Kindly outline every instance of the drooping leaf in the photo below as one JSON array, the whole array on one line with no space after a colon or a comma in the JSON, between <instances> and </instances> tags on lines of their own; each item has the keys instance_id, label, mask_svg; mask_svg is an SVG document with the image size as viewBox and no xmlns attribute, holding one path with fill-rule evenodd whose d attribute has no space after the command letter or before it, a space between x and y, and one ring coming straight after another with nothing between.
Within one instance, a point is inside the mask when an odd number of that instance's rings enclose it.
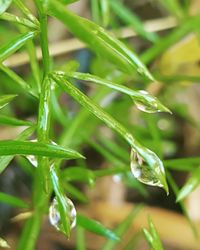
<instances>
[{"instance_id":1,"label":"drooping leaf","mask_svg":"<svg viewBox=\"0 0 200 250\"><path fill-rule=\"evenodd\" d=\"M91 219L88 218L80 214L77 214L77 225L82 227L89 231L100 235L105 237L109 239L115 240L119 240L118 236L112 231L108 229L99 222L95 220Z\"/></svg>"},{"instance_id":2,"label":"drooping leaf","mask_svg":"<svg viewBox=\"0 0 200 250\"><path fill-rule=\"evenodd\" d=\"M33 38L37 33L37 32L30 31L26 33L25 33L14 38L7 43L0 47L0 62L4 61L5 59L15 52L25 44L28 40Z\"/></svg>"},{"instance_id":3,"label":"drooping leaf","mask_svg":"<svg viewBox=\"0 0 200 250\"><path fill-rule=\"evenodd\" d=\"M193 172L189 178L179 192L177 198L177 202L178 202L185 198L193 191L199 186L200 182L200 167L197 168L197 169L193 171Z\"/></svg>"},{"instance_id":4,"label":"drooping leaf","mask_svg":"<svg viewBox=\"0 0 200 250\"><path fill-rule=\"evenodd\" d=\"M17 95L2 95L4 96L0 96L0 109L7 105L8 103L14 99Z\"/></svg>"},{"instance_id":5,"label":"drooping leaf","mask_svg":"<svg viewBox=\"0 0 200 250\"><path fill-rule=\"evenodd\" d=\"M55 72L59 75L61 75L67 77L71 77L77 79L91 82L96 84L105 86L115 90L121 92L130 96L135 103L137 108L143 111L148 113L161 112L167 112L171 113L171 111L162 104L157 98L152 96L147 92L143 90L139 91L135 91L125 86L117 84L105 79L103 79L97 76L86 73L74 72L66 72L68 73L60 72Z\"/></svg>"},{"instance_id":6,"label":"drooping leaf","mask_svg":"<svg viewBox=\"0 0 200 250\"><path fill-rule=\"evenodd\" d=\"M4 13L9 7L12 2L12 0L0 0L0 15Z\"/></svg>"},{"instance_id":7,"label":"drooping leaf","mask_svg":"<svg viewBox=\"0 0 200 250\"><path fill-rule=\"evenodd\" d=\"M115 64L122 70L131 73L136 70L138 73L152 81L154 81L153 77L146 67L136 55L127 47L120 41L113 36L108 34L103 28L94 23L89 20L76 15L68 10L61 4L56 0L49 0L49 11L50 15L54 16L64 23L72 33L80 39L85 43L93 50L97 53L102 55L104 58L107 57L107 59L111 61Z\"/></svg>"},{"instance_id":8,"label":"drooping leaf","mask_svg":"<svg viewBox=\"0 0 200 250\"><path fill-rule=\"evenodd\" d=\"M91 113L97 117L105 123L111 128L117 132L128 142L134 152L135 151L141 158L140 163L143 163L143 158L147 163L149 165L140 165L136 175L134 176L146 184L158 186L163 187L168 194L168 188L165 177L165 173L163 165L161 161L154 152L142 146L132 135L128 130L112 117L85 95L78 89L65 79L61 77L59 77L52 73L52 77L55 81L63 90L74 98L78 102L83 106L88 109ZM133 163L133 159L131 159L131 164ZM142 172L138 175L138 171Z\"/></svg>"},{"instance_id":9,"label":"drooping leaf","mask_svg":"<svg viewBox=\"0 0 200 250\"><path fill-rule=\"evenodd\" d=\"M77 152L73 150L64 148L60 146L51 144L47 144L36 142L25 141L9 140L3 140L1 141L0 142L0 156L13 155L30 155L43 156L59 158L71 159L82 158L83 156Z\"/></svg>"},{"instance_id":10,"label":"drooping leaf","mask_svg":"<svg viewBox=\"0 0 200 250\"><path fill-rule=\"evenodd\" d=\"M5 203L15 207L23 208L27 208L29 207L28 204L27 204L22 200L18 198L11 195L0 192L0 203Z\"/></svg>"}]
</instances>

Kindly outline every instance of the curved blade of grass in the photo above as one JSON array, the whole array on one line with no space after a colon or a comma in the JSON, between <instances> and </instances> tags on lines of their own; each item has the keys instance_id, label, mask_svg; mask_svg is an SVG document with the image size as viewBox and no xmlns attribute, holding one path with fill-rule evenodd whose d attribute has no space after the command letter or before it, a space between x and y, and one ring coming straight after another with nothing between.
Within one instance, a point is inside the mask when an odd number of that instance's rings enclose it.
<instances>
[{"instance_id":1,"label":"curved blade of grass","mask_svg":"<svg viewBox=\"0 0 200 250\"><path fill-rule=\"evenodd\" d=\"M64 192L59 179L57 171L54 166L53 164L50 169L50 175L54 191L55 192L58 204L59 214L60 212L61 224L62 224L60 228L61 232L62 232L67 235L68 238L70 234L70 220L68 214L69 214L68 207L66 203Z\"/></svg>"},{"instance_id":2,"label":"curved blade of grass","mask_svg":"<svg viewBox=\"0 0 200 250\"><path fill-rule=\"evenodd\" d=\"M163 187L166 191L168 194L168 188L165 177L165 173L163 165L161 161L154 152L142 146L132 135L127 129L101 108L85 95L78 89L65 79L61 77L56 76L52 74L52 77L57 84L67 93L70 95L78 102L87 109L94 115L104 122L105 123L111 128L120 134L129 144L134 151L135 151L146 161L150 168L150 170L152 174L157 181L156 185ZM151 185L153 184L148 183Z\"/></svg>"},{"instance_id":3,"label":"curved blade of grass","mask_svg":"<svg viewBox=\"0 0 200 250\"><path fill-rule=\"evenodd\" d=\"M115 13L125 24L130 25L133 27L134 31L135 31L144 38L154 43L154 42L158 41L159 38L157 34L153 32L150 32L146 31L142 22L136 14L132 11L125 7L125 4L123 4L118 0L109 0L110 4L112 9Z\"/></svg>"},{"instance_id":4,"label":"curved blade of grass","mask_svg":"<svg viewBox=\"0 0 200 250\"><path fill-rule=\"evenodd\" d=\"M157 98L152 96L145 91L135 91L125 86L118 84L114 83L111 81L104 79L101 78L97 76L86 73L74 72L66 72L68 73L60 72L56 72L56 74L81 80L86 81L92 82L96 84L102 85L118 91L128 95L135 101L145 107L147 107L141 111L143 111L147 110L152 113L157 112L167 112L171 113L171 111L162 104Z\"/></svg>"},{"instance_id":5,"label":"curved blade of grass","mask_svg":"<svg viewBox=\"0 0 200 250\"><path fill-rule=\"evenodd\" d=\"M120 238L126 233L134 221L134 219L138 214L143 207L143 205L139 205L133 208L133 209L125 219L114 229L114 233ZM110 240L105 243L101 250L110 250L114 249L117 243L118 242L114 242Z\"/></svg>"},{"instance_id":6,"label":"curved blade of grass","mask_svg":"<svg viewBox=\"0 0 200 250\"><path fill-rule=\"evenodd\" d=\"M112 231L108 229L99 222L95 220L91 219L88 218L80 214L77 214L77 225L82 227L93 233L98 234L112 240L118 241L119 239L119 237Z\"/></svg>"},{"instance_id":7,"label":"curved blade of grass","mask_svg":"<svg viewBox=\"0 0 200 250\"><path fill-rule=\"evenodd\" d=\"M25 26L29 28L30 29L38 29L38 26L36 24L25 18L14 15L10 13L5 12L5 14L4 12L1 16L0 14L0 19L3 20L11 22Z\"/></svg>"},{"instance_id":8,"label":"curved blade of grass","mask_svg":"<svg viewBox=\"0 0 200 250\"><path fill-rule=\"evenodd\" d=\"M1 109L5 106L17 96L18 95L2 95L4 96L0 96L0 109Z\"/></svg>"},{"instance_id":9,"label":"curved blade of grass","mask_svg":"<svg viewBox=\"0 0 200 250\"><path fill-rule=\"evenodd\" d=\"M3 140L1 141L0 142L0 156L11 155L30 155L43 156L59 158L72 159L82 158L83 156L77 152L73 150L64 148L60 146L56 145L42 143L36 142L23 141L11 140Z\"/></svg>"},{"instance_id":10,"label":"curved blade of grass","mask_svg":"<svg viewBox=\"0 0 200 250\"><path fill-rule=\"evenodd\" d=\"M136 69L138 73L152 81L154 81L153 77L146 67L136 55L127 47L120 41L111 35L110 35L101 27L87 19L78 16L74 14L68 10L61 4L56 0L49 0L49 11L52 16L54 16L65 24L71 32L85 43L93 50L104 57L116 64L120 69L130 73L133 73Z\"/></svg>"},{"instance_id":11,"label":"curved blade of grass","mask_svg":"<svg viewBox=\"0 0 200 250\"><path fill-rule=\"evenodd\" d=\"M91 170L81 167L69 167L62 171L62 177L67 181L78 181L85 182L91 185L93 185L95 180L95 176L93 172Z\"/></svg>"},{"instance_id":12,"label":"curved blade of grass","mask_svg":"<svg viewBox=\"0 0 200 250\"><path fill-rule=\"evenodd\" d=\"M15 207L24 208L29 208L29 205L24 202L24 201L18 198L11 195L0 192L0 203L2 203L2 202L10 205Z\"/></svg>"},{"instance_id":13,"label":"curved blade of grass","mask_svg":"<svg viewBox=\"0 0 200 250\"><path fill-rule=\"evenodd\" d=\"M0 247L5 248L10 248L10 247L6 241L0 237Z\"/></svg>"},{"instance_id":14,"label":"curved blade of grass","mask_svg":"<svg viewBox=\"0 0 200 250\"><path fill-rule=\"evenodd\" d=\"M178 202L184 199L185 198L200 185L200 167L197 168L197 169L193 171L193 172L189 178L186 182L184 186L182 187L177 196L177 200L176 201Z\"/></svg>"},{"instance_id":15,"label":"curved blade of grass","mask_svg":"<svg viewBox=\"0 0 200 250\"><path fill-rule=\"evenodd\" d=\"M7 43L0 47L0 62L4 61L5 59L15 52L25 44L28 40L33 38L37 33L38 32L36 32L31 31L24 34L18 36L14 38Z\"/></svg>"},{"instance_id":16,"label":"curved blade of grass","mask_svg":"<svg viewBox=\"0 0 200 250\"><path fill-rule=\"evenodd\" d=\"M11 117L6 116L4 115L0 115L0 124L15 126L32 126L33 124L32 122L28 121L21 120Z\"/></svg>"},{"instance_id":17,"label":"curved blade of grass","mask_svg":"<svg viewBox=\"0 0 200 250\"><path fill-rule=\"evenodd\" d=\"M0 0L0 15L4 13L9 7L12 2L12 0Z\"/></svg>"}]
</instances>

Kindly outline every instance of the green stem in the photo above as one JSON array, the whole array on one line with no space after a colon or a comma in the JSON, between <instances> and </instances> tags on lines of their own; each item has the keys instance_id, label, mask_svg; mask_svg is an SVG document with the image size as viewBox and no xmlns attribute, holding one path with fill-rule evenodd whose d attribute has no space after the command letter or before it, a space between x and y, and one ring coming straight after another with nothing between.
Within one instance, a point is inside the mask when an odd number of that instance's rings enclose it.
<instances>
[{"instance_id":1,"label":"green stem","mask_svg":"<svg viewBox=\"0 0 200 250\"><path fill-rule=\"evenodd\" d=\"M49 159L45 157L39 157L38 160L38 166L35 173L33 187L33 206L34 212L32 217L27 222L23 231L22 236L19 243L18 250L32 250L36 249L36 243L40 230L44 213L45 213L48 207L48 202L51 191L49 184ZM41 0L35 0L39 15L40 27L41 31L40 36L41 47L42 51L44 72L39 103L38 126L38 142L49 142L50 116L50 92L51 94L50 82L48 78L48 74L50 69L50 62L48 45L47 26L47 17Z\"/></svg>"}]
</instances>

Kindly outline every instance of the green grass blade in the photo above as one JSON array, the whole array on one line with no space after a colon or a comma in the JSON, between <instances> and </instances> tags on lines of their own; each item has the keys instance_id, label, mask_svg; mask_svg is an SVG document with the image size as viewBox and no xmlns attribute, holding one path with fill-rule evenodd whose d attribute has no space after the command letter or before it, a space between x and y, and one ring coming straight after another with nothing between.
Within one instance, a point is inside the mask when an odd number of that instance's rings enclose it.
<instances>
[{"instance_id":1,"label":"green grass blade","mask_svg":"<svg viewBox=\"0 0 200 250\"><path fill-rule=\"evenodd\" d=\"M102 23L103 27L107 27L109 23L110 19L110 5L109 0L100 0L100 6L102 19Z\"/></svg>"},{"instance_id":2,"label":"green grass blade","mask_svg":"<svg viewBox=\"0 0 200 250\"><path fill-rule=\"evenodd\" d=\"M177 196L177 202L178 202L184 199L185 198L200 185L200 167L199 167L195 170L194 170L189 178L186 182L184 186L182 187Z\"/></svg>"},{"instance_id":3,"label":"green grass blade","mask_svg":"<svg viewBox=\"0 0 200 250\"><path fill-rule=\"evenodd\" d=\"M0 62L4 61L5 59L15 52L25 44L28 40L33 38L37 33L38 32L36 32L31 31L24 34L18 36L14 38L7 43L0 47Z\"/></svg>"},{"instance_id":4,"label":"green grass blade","mask_svg":"<svg viewBox=\"0 0 200 250\"><path fill-rule=\"evenodd\" d=\"M79 90L75 87L69 82L64 79L54 75L52 75L52 77L55 81L64 91L70 95L78 102L87 109L94 115L104 122L105 123L111 128L120 134L128 143L133 149L135 151L146 161L149 166L149 172L151 172L151 177L153 176L155 182L156 179L156 183L153 185L157 185L164 188L168 194L168 189L165 177L165 174L163 165L161 161L156 155L156 154L141 145L124 126L117 121L100 107L96 104ZM145 183L147 184L151 184L152 186L152 183L146 181Z\"/></svg>"},{"instance_id":5,"label":"green grass blade","mask_svg":"<svg viewBox=\"0 0 200 250\"><path fill-rule=\"evenodd\" d=\"M181 5L180 4L178 0L159 0L160 3L172 14L181 19L184 18L184 13Z\"/></svg>"},{"instance_id":6,"label":"green grass blade","mask_svg":"<svg viewBox=\"0 0 200 250\"><path fill-rule=\"evenodd\" d=\"M148 40L153 43L159 40L159 36L155 33L146 31L142 22L136 14L132 11L125 7L125 4L123 4L118 0L109 0L112 9L119 18L126 24L131 26L140 36Z\"/></svg>"},{"instance_id":7,"label":"green grass blade","mask_svg":"<svg viewBox=\"0 0 200 250\"><path fill-rule=\"evenodd\" d=\"M82 158L83 156L77 152L73 150L64 148L60 146L51 144L48 144L36 142L23 141L11 140L1 140L0 143L0 156L11 155L30 155L43 156L59 158L71 159Z\"/></svg>"},{"instance_id":8,"label":"green grass blade","mask_svg":"<svg viewBox=\"0 0 200 250\"><path fill-rule=\"evenodd\" d=\"M77 225L76 234L76 250L86 250L86 246L85 235L85 231L82 227L78 226Z\"/></svg>"},{"instance_id":9,"label":"green grass blade","mask_svg":"<svg viewBox=\"0 0 200 250\"><path fill-rule=\"evenodd\" d=\"M62 76L75 78L80 80L87 81L100 85L105 86L114 90L116 90L122 93L129 95L132 99L134 101L138 104L137 107L139 107L143 106L143 109L140 108L140 110L145 111L149 113L160 112L167 112L171 113L169 109L164 106L157 98L152 96L145 91L135 91L125 86L118 84L114 83L111 81L104 79L101 78L97 76L86 73L74 72L66 72L68 73L61 72L57 72L57 74Z\"/></svg>"},{"instance_id":10,"label":"green grass blade","mask_svg":"<svg viewBox=\"0 0 200 250\"><path fill-rule=\"evenodd\" d=\"M190 157L186 158L182 158L174 159L164 160L163 162L166 166L167 168L182 171L190 171L195 170L197 166L198 166L200 161L200 157Z\"/></svg>"},{"instance_id":11,"label":"green grass blade","mask_svg":"<svg viewBox=\"0 0 200 250\"><path fill-rule=\"evenodd\" d=\"M75 187L69 183L67 182L63 182L63 188L65 189L66 193L68 193L72 198L77 200L78 201L84 203L88 203L88 199L84 194L84 193L80 191Z\"/></svg>"},{"instance_id":12,"label":"green grass blade","mask_svg":"<svg viewBox=\"0 0 200 250\"><path fill-rule=\"evenodd\" d=\"M38 30L39 28L36 24L25 18L13 15L13 14L5 12L5 14L4 12L1 16L0 14L0 19L2 20L11 22L22 25L30 29L34 29Z\"/></svg>"},{"instance_id":13,"label":"green grass blade","mask_svg":"<svg viewBox=\"0 0 200 250\"><path fill-rule=\"evenodd\" d=\"M3 95L1 96L0 97L0 109L2 109L4 107L18 95Z\"/></svg>"},{"instance_id":14,"label":"green grass blade","mask_svg":"<svg viewBox=\"0 0 200 250\"><path fill-rule=\"evenodd\" d=\"M70 223L69 212L69 208L66 203L64 192L60 182L60 179L54 166L52 165L50 169L50 175L54 191L55 192L58 204L59 211L61 223L60 230L69 237L70 233Z\"/></svg>"},{"instance_id":15,"label":"green grass blade","mask_svg":"<svg viewBox=\"0 0 200 250\"><path fill-rule=\"evenodd\" d=\"M32 126L33 124L32 122L28 121L21 120L11 117L6 116L4 115L0 115L0 124L8 125L13 126Z\"/></svg>"},{"instance_id":16,"label":"green grass blade","mask_svg":"<svg viewBox=\"0 0 200 250\"><path fill-rule=\"evenodd\" d=\"M103 28L92 22L87 19L85 19L74 14L65 8L56 0L49 0L49 11L51 15L56 17L66 25L71 32L85 43L93 50L104 57L111 61L123 70L132 74L136 69L138 73L152 81L154 81L153 77L146 67L136 55L127 47L120 41L107 33Z\"/></svg>"},{"instance_id":17,"label":"green grass blade","mask_svg":"<svg viewBox=\"0 0 200 250\"><path fill-rule=\"evenodd\" d=\"M24 208L29 208L29 205L25 203L25 202L18 198L11 195L10 195L0 192L0 203L5 203L15 207Z\"/></svg>"},{"instance_id":18,"label":"green grass blade","mask_svg":"<svg viewBox=\"0 0 200 250\"><path fill-rule=\"evenodd\" d=\"M114 232L108 229L99 222L95 220L91 219L88 218L80 214L77 214L77 225L82 227L87 230L96 234L98 234L105 237L109 239L111 239L115 241L118 241L119 239Z\"/></svg>"},{"instance_id":19,"label":"green grass blade","mask_svg":"<svg viewBox=\"0 0 200 250\"><path fill-rule=\"evenodd\" d=\"M0 15L4 13L9 7L12 2L12 0L0 0Z\"/></svg>"},{"instance_id":20,"label":"green grass blade","mask_svg":"<svg viewBox=\"0 0 200 250\"><path fill-rule=\"evenodd\" d=\"M135 207L134 207L132 211L130 213L120 224L115 230L114 228L114 232L120 239L126 233L134 221L135 216L136 217L143 207L143 205L139 205ZM108 240L102 248L101 250L111 250L116 248L117 242L115 242Z\"/></svg>"},{"instance_id":21,"label":"green grass blade","mask_svg":"<svg viewBox=\"0 0 200 250\"><path fill-rule=\"evenodd\" d=\"M85 182L91 185L93 185L95 181L95 176L91 170L81 167L69 167L62 171L62 178L67 181L78 181Z\"/></svg>"}]
</instances>

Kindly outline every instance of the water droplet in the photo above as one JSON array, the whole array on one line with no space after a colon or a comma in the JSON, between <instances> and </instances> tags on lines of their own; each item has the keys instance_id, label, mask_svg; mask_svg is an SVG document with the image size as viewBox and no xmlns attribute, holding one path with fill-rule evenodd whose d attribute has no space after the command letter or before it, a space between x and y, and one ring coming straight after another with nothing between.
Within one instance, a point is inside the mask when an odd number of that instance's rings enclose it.
<instances>
[{"instance_id":1,"label":"water droplet","mask_svg":"<svg viewBox=\"0 0 200 250\"><path fill-rule=\"evenodd\" d=\"M62 224L60 215L58 207L58 202L56 198L56 196L53 200L49 209L49 218L51 225L53 225L57 230L62 231ZM69 198L65 197L65 204L66 202L67 211L66 215L69 219L70 223L70 227L71 229L75 227L76 223L76 211L75 207L73 203Z\"/></svg>"},{"instance_id":2,"label":"water droplet","mask_svg":"<svg viewBox=\"0 0 200 250\"><path fill-rule=\"evenodd\" d=\"M149 185L163 187L163 185L160 181L158 177L160 169L159 168L158 170L159 166L156 166L153 168L146 164L144 164L144 161L142 157L136 152L132 149L131 154L131 171L136 179L137 179L141 182Z\"/></svg>"},{"instance_id":3,"label":"water droplet","mask_svg":"<svg viewBox=\"0 0 200 250\"><path fill-rule=\"evenodd\" d=\"M117 174L115 176L114 174L112 178L115 183L120 183L121 181L121 175Z\"/></svg>"}]
</instances>

